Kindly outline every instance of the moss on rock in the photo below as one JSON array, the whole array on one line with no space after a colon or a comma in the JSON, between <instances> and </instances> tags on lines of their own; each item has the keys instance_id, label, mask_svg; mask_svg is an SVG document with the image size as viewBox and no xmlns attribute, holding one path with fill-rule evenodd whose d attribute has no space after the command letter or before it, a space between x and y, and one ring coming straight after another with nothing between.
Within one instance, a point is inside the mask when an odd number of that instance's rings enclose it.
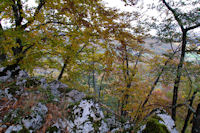
<instances>
[{"instance_id":1,"label":"moss on rock","mask_svg":"<svg viewBox=\"0 0 200 133\"><path fill-rule=\"evenodd\" d=\"M146 127L142 132L143 133L169 133L169 132L167 128L163 123L162 125L159 121L162 119L157 116L156 117L154 116L150 118L149 119L147 122Z\"/></svg>"},{"instance_id":2,"label":"moss on rock","mask_svg":"<svg viewBox=\"0 0 200 133\"><path fill-rule=\"evenodd\" d=\"M30 131L24 127L23 126L23 130L22 128L18 133L30 133Z\"/></svg>"},{"instance_id":3,"label":"moss on rock","mask_svg":"<svg viewBox=\"0 0 200 133\"><path fill-rule=\"evenodd\" d=\"M46 133L51 133L58 132L58 128L56 126L53 126L49 127L46 131Z\"/></svg>"},{"instance_id":4,"label":"moss on rock","mask_svg":"<svg viewBox=\"0 0 200 133\"><path fill-rule=\"evenodd\" d=\"M23 110L22 110L19 108L15 109L17 110L11 110L8 114L4 116L3 122L5 123L8 122L14 124L20 123L21 120L24 113Z\"/></svg>"},{"instance_id":5,"label":"moss on rock","mask_svg":"<svg viewBox=\"0 0 200 133\"><path fill-rule=\"evenodd\" d=\"M27 78L26 81L27 79L25 87L26 85L27 88L31 88L36 87L40 85L40 83L39 79L35 78Z\"/></svg>"}]
</instances>

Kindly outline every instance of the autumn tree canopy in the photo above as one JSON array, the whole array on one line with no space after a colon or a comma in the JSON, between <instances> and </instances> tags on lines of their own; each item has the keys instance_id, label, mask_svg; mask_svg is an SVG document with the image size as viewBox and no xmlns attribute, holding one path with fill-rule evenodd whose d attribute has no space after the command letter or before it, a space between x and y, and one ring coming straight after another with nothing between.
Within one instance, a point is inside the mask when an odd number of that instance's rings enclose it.
<instances>
[{"instance_id":1,"label":"autumn tree canopy","mask_svg":"<svg viewBox=\"0 0 200 133\"><path fill-rule=\"evenodd\" d=\"M95 98L100 103L106 104L112 111L122 119L128 120L135 124L134 131L138 130L140 125L145 123L154 110L158 108L163 108L170 114L177 125L178 131L187 132L187 127L192 126L189 122L193 115L193 131L198 130L198 126L199 106L199 64L198 60L199 44L199 40L198 32L200 25L200 17L199 0L186 1L182 0L162 0L158 1L154 0L146 6L144 1L136 0L121 0L124 6L131 6L135 10L131 12L125 12L118 9L107 7L103 0L36 0L31 6L28 0L0 0L0 67L3 67L0 76L6 76L11 70L13 79L19 74L19 67L32 75L44 76L49 80L59 80L65 83L72 89L78 89ZM189 61L186 57L194 53L197 60ZM144 10L151 12L153 10L157 12L151 15L145 14ZM152 35L152 31L157 34ZM49 74L41 74L45 72Z\"/></svg>"}]
</instances>

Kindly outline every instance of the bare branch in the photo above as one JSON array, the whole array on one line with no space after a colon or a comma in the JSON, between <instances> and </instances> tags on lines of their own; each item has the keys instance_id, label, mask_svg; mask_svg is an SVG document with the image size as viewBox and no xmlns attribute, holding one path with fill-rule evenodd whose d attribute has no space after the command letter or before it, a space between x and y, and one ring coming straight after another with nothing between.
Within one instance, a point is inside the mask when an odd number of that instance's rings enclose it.
<instances>
[{"instance_id":1,"label":"bare branch","mask_svg":"<svg viewBox=\"0 0 200 133\"><path fill-rule=\"evenodd\" d=\"M168 9L169 10L171 11L174 17L178 23L181 28L181 30L185 30L181 21L179 18L179 16L175 10L171 7L170 6L165 0L162 0L162 1Z\"/></svg>"},{"instance_id":2,"label":"bare branch","mask_svg":"<svg viewBox=\"0 0 200 133\"><path fill-rule=\"evenodd\" d=\"M168 63L174 56L179 50L178 49L180 48L177 48L175 52L170 56L163 66L161 70L158 75L158 76L154 82L148 95L144 102L143 101L142 108L144 108L144 107L148 101L150 97L158 82L161 76L165 69L165 67Z\"/></svg>"},{"instance_id":3,"label":"bare branch","mask_svg":"<svg viewBox=\"0 0 200 133\"><path fill-rule=\"evenodd\" d=\"M135 73L137 65L139 61L140 56L142 55L143 49L139 52L139 53L136 61L133 69L133 72L132 76L135 76Z\"/></svg>"},{"instance_id":4,"label":"bare branch","mask_svg":"<svg viewBox=\"0 0 200 133\"><path fill-rule=\"evenodd\" d=\"M25 49L22 53L25 54L28 50L34 46L35 45L31 45Z\"/></svg>"},{"instance_id":5,"label":"bare branch","mask_svg":"<svg viewBox=\"0 0 200 133\"><path fill-rule=\"evenodd\" d=\"M83 51L83 49L87 46L87 42L85 45L83 45L81 49L77 51L76 56Z\"/></svg>"},{"instance_id":6,"label":"bare branch","mask_svg":"<svg viewBox=\"0 0 200 133\"><path fill-rule=\"evenodd\" d=\"M48 24L56 24L69 25L75 25L71 23L67 23L56 21L48 21L45 23L41 24L36 27L36 29L41 28L39 27L44 26Z\"/></svg>"},{"instance_id":7,"label":"bare branch","mask_svg":"<svg viewBox=\"0 0 200 133\"><path fill-rule=\"evenodd\" d=\"M186 28L187 31L200 27L200 23L196 24L196 25Z\"/></svg>"}]
</instances>

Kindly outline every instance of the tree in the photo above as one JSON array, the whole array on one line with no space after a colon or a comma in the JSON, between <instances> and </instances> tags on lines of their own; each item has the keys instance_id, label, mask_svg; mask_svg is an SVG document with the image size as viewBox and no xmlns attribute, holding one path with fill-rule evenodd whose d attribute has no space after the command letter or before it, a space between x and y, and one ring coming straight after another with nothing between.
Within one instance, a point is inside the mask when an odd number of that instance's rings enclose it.
<instances>
[{"instance_id":1,"label":"tree","mask_svg":"<svg viewBox=\"0 0 200 133\"><path fill-rule=\"evenodd\" d=\"M37 7L28 7L26 3L20 0L13 0L9 1L7 0L5 1L1 1L1 23L0 28L2 37L1 38L2 42L0 54L2 58L6 56L6 60L0 64L7 67L0 74L1 76L6 75L7 70L13 70L19 65L20 65L29 69L33 69L35 65L36 66L51 68L60 67L60 63L56 62L55 57L58 59L62 59L64 62L60 75L57 79L61 79L65 68L68 64L69 60L74 61L83 50L84 49L92 44L91 42L97 43L97 40L101 38L107 38L113 29L116 28L114 21L119 18L119 14L115 13L117 10L107 8L103 5L101 0L93 1L88 0L84 1L74 0L76 1L66 0L62 1L58 0L42 0L38 1ZM4 25L3 21L7 22L11 26ZM30 61L32 63L26 63ZM13 76L18 73L16 72ZM81 44L85 43L85 45Z\"/></svg>"},{"instance_id":2,"label":"tree","mask_svg":"<svg viewBox=\"0 0 200 133\"><path fill-rule=\"evenodd\" d=\"M1 56L7 57L7 61L8 59L10 64L0 73L1 77L2 76L6 74L7 70L13 70L17 67L19 63L24 57L28 50L34 46L34 44L32 43L25 43L24 39L28 37L25 35L30 35L30 33L25 29L29 28L38 17L46 1L40 0L38 5L34 12L35 13L28 13L28 10L24 11L22 3L20 0L14 0L6 1L8 0L4 1L1 1L0 12L2 14L0 20L7 19L11 22L11 27L9 28L3 29L2 23L0 23L1 37L2 42L1 47ZM24 23L24 22L26 18L27 23Z\"/></svg>"},{"instance_id":3,"label":"tree","mask_svg":"<svg viewBox=\"0 0 200 133\"><path fill-rule=\"evenodd\" d=\"M199 43L197 35L199 30L195 30L200 27L199 14L199 8L198 4L199 4L197 0L189 1L175 1L171 0L165 1L167 0L158 1L154 0L149 6L149 10L157 9L159 15L155 14L147 17L146 22L144 22L145 26L149 26L150 30L152 28L157 31L157 38L159 37L162 41L167 42L171 44L172 52L174 52L174 56L169 56L169 59L163 64L165 64L162 68L153 84L149 93L142 106L144 108L150 97L152 95L157 83L161 82L161 78L163 78L162 74L169 70L167 67L170 59L174 61L179 59L177 65L176 72L172 72L172 79L175 75L173 86L173 93L172 106L171 110L173 119L176 120L176 111L180 104L178 104L178 93L180 92L180 87L182 91L183 90L187 90L184 85L186 82L183 78L187 78L190 80L186 81L188 82L192 81L195 77L194 73L191 70L188 75L186 71L188 66L186 61L185 63L185 58L186 52L198 52L198 48L197 43ZM182 104L188 108L188 113L185 119L185 123L182 132L185 132L186 127L190 117L193 111L191 110L195 96L197 92L196 88L191 86L197 83L193 83L188 87L192 90L184 93L188 93L188 97L185 100L186 104ZM181 49L176 51L172 45L175 41L181 44ZM128 5L135 5L135 1L139 4L140 1L128 0L122 0ZM190 64L194 67L194 62ZM180 102L182 98L179 98ZM188 78L190 76L191 78ZM176 56L179 55L181 56Z\"/></svg>"},{"instance_id":4,"label":"tree","mask_svg":"<svg viewBox=\"0 0 200 133\"><path fill-rule=\"evenodd\" d=\"M190 13L186 14L188 13L177 12L179 11L177 9L173 9L165 0L162 0L163 3L167 8L173 14L174 18L177 22L179 27L181 28L182 36L181 56L180 59L177 69L176 73L176 77L174 83L173 97L172 104L172 117L175 121L176 119L176 107L178 96L178 90L182 73L181 74L181 70L183 67L187 42L187 32L196 28L200 27L200 23L198 22L199 16L196 14L194 13L198 11L198 8L193 9ZM185 5L184 1L181 5ZM189 16L192 15L194 16Z\"/></svg>"},{"instance_id":5,"label":"tree","mask_svg":"<svg viewBox=\"0 0 200 133\"><path fill-rule=\"evenodd\" d=\"M192 133L199 133L200 131L200 127L199 126L200 122L199 124L200 120L200 104L198 104L197 109L193 117L193 122Z\"/></svg>"}]
</instances>

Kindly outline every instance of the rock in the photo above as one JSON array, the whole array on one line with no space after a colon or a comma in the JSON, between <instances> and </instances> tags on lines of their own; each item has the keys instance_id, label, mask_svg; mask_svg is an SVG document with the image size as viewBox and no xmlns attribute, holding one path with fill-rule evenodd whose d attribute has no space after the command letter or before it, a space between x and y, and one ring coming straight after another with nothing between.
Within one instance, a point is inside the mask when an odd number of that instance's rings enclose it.
<instances>
[{"instance_id":1,"label":"rock","mask_svg":"<svg viewBox=\"0 0 200 133\"><path fill-rule=\"evenodd\" d=\"M103 113L100 109L99 105L91 100L83 100L81 101L75 105L72 105L68 107L68 116L67 120L68 122L68 126L67 128L69 132L74 133L85 133L94 132L105 133L109 131L108 126L105 122Z\"/></svg>"},{"instance_id":2,"label":"rock","mask_svg":"<svg viewBox=\"0 0 200 133\"><path fill-rule=\"evenodd\" d=\"M67 120L66 119L62 120L63 119L59 118L58 117L57 122L47 129L46 133L53 133L51 132L60 133L65 132L65 128L67 127Z\"/></svg>"},{"instance_id":3,"label":"rock","mask_svg":"<svg viewBox=\"0 0 200 133\"><path fill-rule=\"evenodd\" d=\"M29 77L28 73L25 71L24 70L20 70L18 76L17 74L17 79L24 79Z\"/></svg>"},{"instance_id":4,"label":"rock","mask_svg":"<svg viewBox=\"0 0 200 133\"><path fill-rule=\"evenodd\" d=\"M178 133L178 132L175 127L175 123L171 117L171 116L167 114L167 112L161 109L155 109L151 115L149 119L148 119L146 124L140 127L140 129L137 133L149 132L151 131L152 133L156 132L157 133Z\"/></svg>"},{"instance_id":5,"label":"rock","mask_svg":"<svg viewBox=\"0 0 200 133\"><path fill-rule=\"evenodd\" d=\"M50 89L52 94L55 96L56 96L60 97L61 95L61 91L58 90L66 89L69 87L65 84L64 84L57 80L56 80L54 81L53 81L49 83L47 84L49 85L43 86L48 88L49 86L49 90Z\"/></svg>"},{"instance_id":6,"label":"rock","mask_svg":"<svg viewBox=\"0 0 200 133\"><path fill-rule=\"evenodd\" d=\"M23 88L15 85L11 86L13 85L9 86L9 88L5 88L4 90L0 90L0 97L6 97L10 100L15 100L17 99L13 96L17 96L15 95L20 96L22 93L23 95L24 89Z\"/></svg>"},{"instance_id":7,"label":"rock","mask_svg":"<svg viewBox=\"0 0 200 133\"><path fill-rule=\"evenodd\" d=\"M80 92L76 90L73 90L66 94L66 96L69 97L68 101L71 102L77 102L81 100L87 96L82 92Z\"/></svg>"},{"instance_id":8,"label":"rock","mask_svg":"<svg viewBox=\"0 0 200 133\"><path fill-rule=\"evenodd\" d=\"M158 110L154 113L162 119L162 121L159 121L160 123L165 125L169 131L171 133L178 133L178 132L175 127L175 122L174 121L168 113L167 115L167 112L163 110Z\"/></svg>"},{"instance_id":9,"label":"rock","mask_svg":"<svg viewBox=\"0 0 200 133\"><path fill-rule=\"evenodd\" d=\"M123 129L126 131L130 130L133 126L134 128L134 124L132 124L128 121L123 124Z\"/></svg>"},{"instance_id":10,"label":"rock","mask_svg":"<svg viewBox=\"0 0 200 133\"><path fill-rule=\"evenodd\" d=\"M41 85L41 82L39 78L37 77L30 77L32 78L27 78L27 81L25 85L27 88L32 88L37 87Z\"/></svg>"},{"instance_id":11,"label":"rock","mask_svg":"<svg viewBox=\"0 0 200 133\"><path fill-rule=\"evenodd\" d=\"M58 124L60 128L61 126L61 129L65 129L67 126L67 120L65 119L63 120L59 118L58 120Z\"/></svg>"},{"instance_id":12,"label":"rock","mask_svg":"<svg viewBox=\"0 0 200 133\"><path fill-rule=\"evenodd\" d=\"M23 114L22 110L21 110L18 108L14 110L9 110L7 114L4 116L3 121L7 123L10 123L21 124L21 119Z\"/></svg>"},{"instance_id":13,"label":"rock","mask_svg":"<svg viewBox=\"0 0 200 133\"><path fill-rule=\"evenodd\" d=\"M46 88L47 84L46 79L45 78L41 78L40 81L42 87Z\"/></svg>"},{"instance_id":14,"label":"rock","mask_svg":"<svg viewBox=\"0 0 200 133\"><path fill-rule=\"evenodd\" d=\"M22 71L18 65L14 70L8 70L6 71L6 75L5 76L1 76L0 79L1 82L12 81L14 80L11 78L16 78L17 80L16 85L20 85L24 82L26 81L22 81L29 77L27 72L23 70ZM0 67L0 72L3 72L5 68L6 67L2 67L1 69ZM18 75L15 75L16 74Z\"/></svg>"},{"instance_id":15,"label":"rock","mask_svg":"<svg viewBox=\"0 0 200 133\"><path fill-rule=\"evenodd\" d=\"M32 129L35 130L39 129L42 125L47 112L48 112L48 110L46 106L40 103L38 103L36 107L35 105L32 109L32 113L28 116L27 116L23 119L22 120L23 125L28 129Z\"/></svg>"},{"instance_id":16,"label":"rock","mask_svg":"<svg viewBox=\"0 0 200 133\"><path fill-rule=\"evenodd\" d=\"M1 90L0 88L0 98L2 98L6 96L5 94L5 90Z\"/></svg>"},{"instance_id":17,"label":"rock","mask_svg":"<svg viewBox=\"0 0 200 133\"><path fill-rule=\"evenodd\" d=\"M60 127L59 127L58 123L55 123L55 124L48 128L46 132L47 133L61 133Z\"/></svg>"},{"instance_id":18,"label":"rock","mask_svg":"<svg viewBox=\"0 0 200 133\"><path fill-rule=\"evenodd\" d=\"M0 70L1 73L5 68L6 67L1 67Z\"/></svg>"},{"instance_id":19,"label":"rock","mask_svg":"<svg viewBox=\"0 0 200 133\"><path fill-rule=\"evenodd\" d=\"M11 126L7 129L5 133L9 133L18 132L24 128L20 125L15 125L17 126Z\"/></svg>"},{"instance_id":20,"label":"rock","mask_svg":"<svg viewBox=\"0 0 200 133\"><path fill-rule=\"evenodd\" d=\"M134 124L133 124L128 121L124 122L120 122L118 117L118 119L114 116L116 115L112 115L107 118L105 120L108 126L110 132L112 133L119 132L123 132L121 131L126 132L130 132L134 126Z\"/></svg>"},{"instance_id":21,"label":"rock","mask_svg":"<svg viewBox=\"0 0 200 133\"><path fill-rule=\"evenodd\" d=\"M14 70L9 70L5 71L6 75L5 76L1 76L0 79L1 82L12 81L13 79L12 78L16 77L21 78L19 77L22 76L22 71L20 76L20 74L19 72L21 71L20 68L18 65L17 68L16 66ZM1 71L0 72L2 72L7 69L5 68L1 68Z\"/></svg>"},{"instance_id":22,"label":"rock","mask_svg":"<svg viewBox=\"0 0 200 133\"><path fill-rule=\"evenodd\" d=\"M113 133L119 130L122 126L122 124L116 120L115 116L110 116L112 117L106 118L106 121L110 130L112 131L110 132L114 132Z\"/></svg>"},{"instance_id":23,"label":"rock","mask_svg":"<svg viewBox=\"0 0 200 133\"><path fill-rule=\"evenodd\" d=\"M1 76L0 79L1 82L5 82L8 81L8 80L11 76L12 72L11 74L11 71L7 71L6 74L6 76Z\"/></svg>"}]
</instances>

